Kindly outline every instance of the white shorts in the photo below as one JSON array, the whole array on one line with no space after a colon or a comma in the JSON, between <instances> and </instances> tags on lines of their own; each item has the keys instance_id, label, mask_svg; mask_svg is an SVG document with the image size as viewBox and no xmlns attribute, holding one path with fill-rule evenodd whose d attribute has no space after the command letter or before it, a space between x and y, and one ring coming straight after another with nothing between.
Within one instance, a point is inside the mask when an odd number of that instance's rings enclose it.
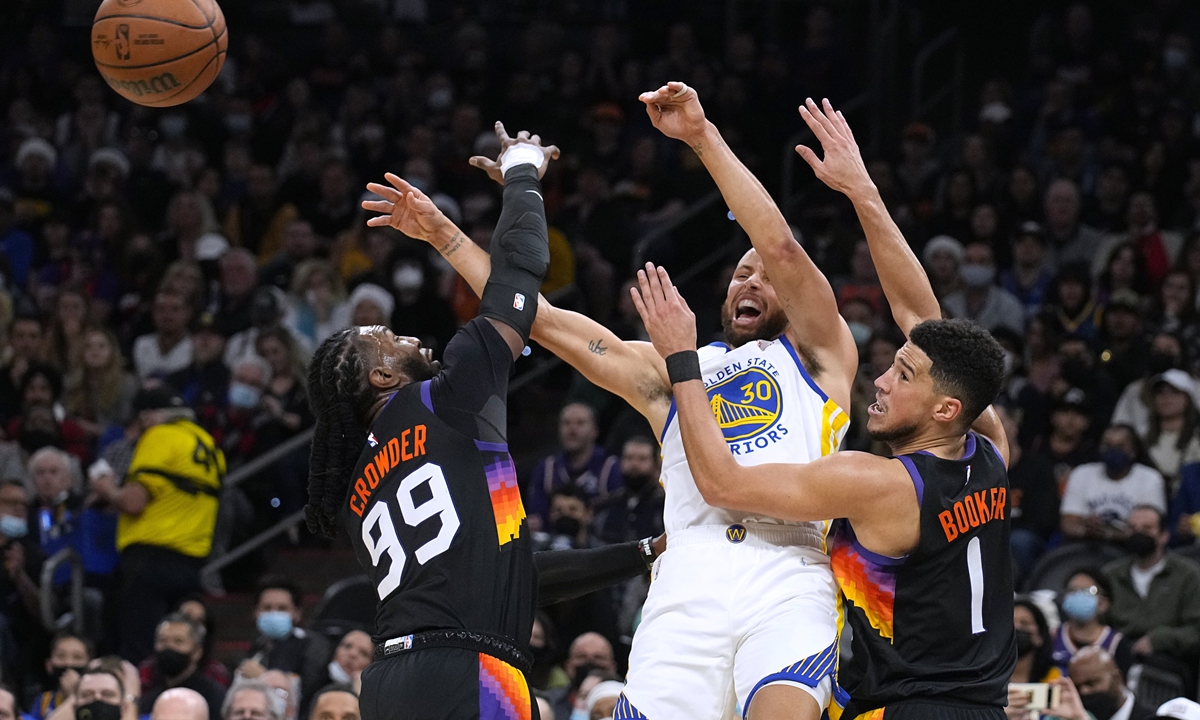
<instances>
[{"instance_id":1,"label":"white shorts","mask_svg":"<svg viewBox=\"0 0 1200 720\"><path fill-rule=\"evenodd\" d=\"M811 694L823 710L828 705L837 657L836 587L827 556L821 552L821 534L805 526L749 525L740 533L735 526L691 528L668 536L668 549L655 563L653 579L631 650L628 683L613 717L655 720L717 720L744 715L756 691L767 684L792 684Z\"/></svg>"}]
</instances>

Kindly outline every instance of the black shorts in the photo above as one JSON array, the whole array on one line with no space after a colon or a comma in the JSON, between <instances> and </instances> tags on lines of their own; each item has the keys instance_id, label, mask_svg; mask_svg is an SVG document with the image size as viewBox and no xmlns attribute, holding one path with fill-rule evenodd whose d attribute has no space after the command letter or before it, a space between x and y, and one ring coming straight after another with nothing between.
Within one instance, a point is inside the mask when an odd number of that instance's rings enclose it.
<instances>
[{"instance_id":1,"label":"black shorts","mask_svg":"<svg viewBox=\"0 0 1200 720\"><path fill-rule=\"evenodd\" d=\"M878 720L1005 720L1006 716L1002 708L991 706L939 703L935 701L910 700L900 703L886 706ZM876 720L874 716L868 715L872 720Z\"/></svg>"},{"instance_id":2,"label":"black shorts","mask_svg":"<svg viewBox=\"0 0 1200 720\"><path fill-rule=\"evenodd\" d=\"M518 669L501 660L479 652L455 648L431 647L404 652L372 662L363 672L360 705L363 720L538 720L539 716L526 679Z\"/></svg>"}]
</instances>

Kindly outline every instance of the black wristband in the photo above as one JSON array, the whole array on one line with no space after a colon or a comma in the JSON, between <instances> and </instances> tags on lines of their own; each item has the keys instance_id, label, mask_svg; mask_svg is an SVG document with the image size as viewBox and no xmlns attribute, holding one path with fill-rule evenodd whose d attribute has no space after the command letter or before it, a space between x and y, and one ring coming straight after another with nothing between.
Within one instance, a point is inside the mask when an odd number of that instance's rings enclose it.
<instances>
[{"instance_id":1,"label":"black wristband","mask_svg":"<svg viewBox=\"0 0 1200 720\"><path fill-rule=\"evenodd\" d=\"M674 353L666 357L665 361L669 380L672 385L685 381L702 379L697 350L689 350Z\"/></svg>"},{"instance_id":2,"label":"black wristband","mask_svg":"<svg viewBox=\"0 0 1200 720\"><path fill-rule=\"evenodd\" d=\"M652 542L652 538L647 537L638 541L637 546L642 556L642 558L648 570L652 570L656 555L653 548Z\"/></svg>"}]
</instances>

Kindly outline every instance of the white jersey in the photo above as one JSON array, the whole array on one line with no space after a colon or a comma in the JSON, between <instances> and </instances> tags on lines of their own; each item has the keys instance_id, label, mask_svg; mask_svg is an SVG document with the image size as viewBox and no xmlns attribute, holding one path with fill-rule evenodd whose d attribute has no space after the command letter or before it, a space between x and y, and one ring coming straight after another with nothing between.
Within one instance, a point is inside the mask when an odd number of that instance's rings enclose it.
<instances>
[{"instance_id":1,"label":"white jersey","mask_svg":"<svg viewBox=\"0 0 1200 720\"><path fill-rule=\"evenodd\" d=\"M792 344L783 336L774 341L751 341L734 350L719 342L698 349L702 376L715 415L731 451L741 465L752 466L767 463L806 463L836 451L845 435L849 418L815 383L804 368ZM774 519L712 507L702 499L686 459L673 401L662 436L662 482L666 491L664 521L668 536L687 528L752 523L779 523ZM824 534L823 523L813 525Z\"/></svg>"}]
</instances>

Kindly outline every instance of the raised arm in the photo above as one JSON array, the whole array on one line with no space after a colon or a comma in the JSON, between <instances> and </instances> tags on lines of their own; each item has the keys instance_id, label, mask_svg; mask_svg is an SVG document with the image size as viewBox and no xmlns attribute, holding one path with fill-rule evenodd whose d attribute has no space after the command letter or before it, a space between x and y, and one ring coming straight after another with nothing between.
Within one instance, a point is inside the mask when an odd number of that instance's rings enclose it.
<instances>
[{"instance_id":1,"label":"raised arm","mask_svg":"<svg viewBox=\"0 0 1200 720\"><path fill-rule=\"evenodd\" d=\"M814 151L806 146L797 146L796 150L826 185L846 195L852 202L864 231L882 288L892 309L895 321L906 336L914 326L925 320L942 317L940 308L925 271L887 210L877 189L866 170L859 147L845 118L825 99L823 111L810 97L800 109L800 114L821 144L825 159L818 159Z\"/></svg>"},{"instance_id":2,"label":"raised arm","mask_svg":"<svg viewBox=\"0 0 1200 720\"><path fill-rule=\"evenodd\" d=\"M894 320L906 337L916 325L926 320L942 318L941 309L924 269L888 211L867 171L853 133L843 115L825 99L821 108L810 97L799 110L802 117L822 145L825 157L820 160L812 149L802 145L795 149L813 169L817 177L833 189L843 193L852 201L863 229L882 288L892 310ZM995 411L989 406L972 426L975 431L986 437L997 447L1007 464L1009 456L1008 438Z\"/></svg>"},{"instance_id":3,"label":"raised arm","mask_svg":"<svg viewBox=\"0 0 1200 720\"><path fill-rule=\"evenodd\" d=\"M783 216L765 188L724 142L717 128L707 120L695 90L680 82L671 82L657 90L640 96L655 127L669 137L683 141L693 149L716 183L727 205L759 254L776 293L781 300L791 328L789 336L813 355L819 367L818 373L829 375L848 389L858 365L857 349L847 326L839 314L835 295L827 279L796 240Z\"/></svg>"},{"instance_id":4,"label":"raised arm","mask_svg":"<svg viewBox=\"0 0 1200 720\"><path fill-rule=\"evenodd\" d=\"M669 411L671 399L663 362L649 343L623 341L605 327L584 315L556 308L540 295L538 311L530 337L581 372L588 380L622 397L647 418L656 433L660 433ZM491 258L459 229L421 192L397 176L389 173L385 177L390 185L371 183L366 187L384 199L363 202L363 209L384 214L367 220L370 227L390 226L411 237L430 243L464 278L476 293L480 294L490 274ZM472 162L496 178L499 170L493 162L481 158Z\"/></svg>"},{"instance_id":5,"label":"raised arm","mask_svg":"<svg viewBox=\"0 0 1200 720\"><path fill-rule=\"evenodd\" d=\"M914 486L900 461L857 452L839 452L805 464L791 463L744 467L735 460L716 421L695 360L695 319L661 267L639 272L639 288L633 289L633 300L660 355L667 359L685 451L698 489L706 502L715 506L792 521L811 522L833 517L865 522L856 525L862 543L877 552L900 556L912 548L918 539L915 518L919 510Z\"/></svg>"}]
</instances>

